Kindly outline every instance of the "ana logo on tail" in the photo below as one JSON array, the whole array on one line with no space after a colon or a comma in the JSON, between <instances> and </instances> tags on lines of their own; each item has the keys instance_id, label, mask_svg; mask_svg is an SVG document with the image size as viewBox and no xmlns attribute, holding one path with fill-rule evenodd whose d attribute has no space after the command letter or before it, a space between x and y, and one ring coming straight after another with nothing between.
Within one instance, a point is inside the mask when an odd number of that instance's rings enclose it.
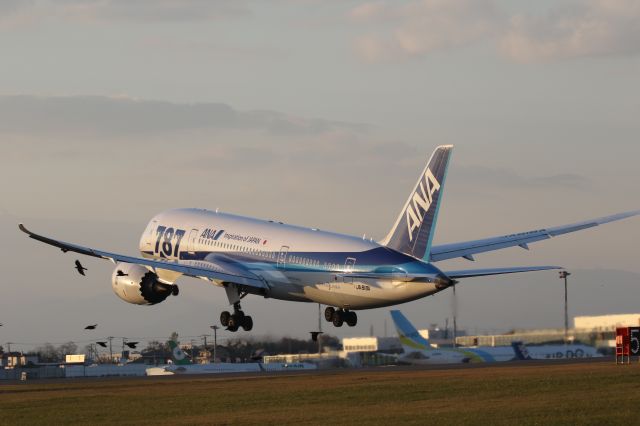
<instances>
[{"instance_id":1,"label":"ana logo on tail","mask_svg":"<svg viewBox=\"0 0 640 426\"><path fill-rule=\"evenodd\" d=\"M428 211L432 203L434 193L440 189L440 184L435 177L428 167L423 177L420 181L405 211L406 222L410 241L413 241L413 235L415 230L419 229L424 217Z\"/></svg>"}]
</instances>

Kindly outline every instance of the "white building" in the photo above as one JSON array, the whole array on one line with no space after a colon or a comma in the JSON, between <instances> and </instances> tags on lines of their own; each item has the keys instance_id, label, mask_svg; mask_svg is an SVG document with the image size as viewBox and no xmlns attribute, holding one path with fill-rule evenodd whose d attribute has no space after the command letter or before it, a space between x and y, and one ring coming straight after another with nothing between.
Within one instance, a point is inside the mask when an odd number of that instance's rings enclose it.
<instances>
[{"instance_id":1,"label":"white building","mask_svg":"<svg viewBox=\"0 0 640 426\"><path fill-rule=\"evenodd\" d=\"M353 352L380 352L397 353L402 351L402 350L398 337L354 337L352 338L343 338L342 341L343 351L348 353Z\"/></svg>"},{"instance_id":2,"label":"white building","mask_svg":"<svg viewBox=\"0 0 640 426\"><path fill-rule=\"evenodd\" d=\"M38 364L39 360L37 355L26 355L21 352L13 352L9 353L3 353L0 359L0 367L7 368L13 368L26 366L32 364Z\"/></svg>"},{"instance_id":3,"label":"white building","mask_svg":"<svg viewBox=\"0 0 640 426\"><path fill-rule=\"evenodd\" d=\"M587 330L604 332L607 331L615 331L615 327L636 326L640 326L640 314L636 313L637 314L618 314L594 316L579 316L574 318L574 325L575 329Z\"/></svg>"}]
</instances>

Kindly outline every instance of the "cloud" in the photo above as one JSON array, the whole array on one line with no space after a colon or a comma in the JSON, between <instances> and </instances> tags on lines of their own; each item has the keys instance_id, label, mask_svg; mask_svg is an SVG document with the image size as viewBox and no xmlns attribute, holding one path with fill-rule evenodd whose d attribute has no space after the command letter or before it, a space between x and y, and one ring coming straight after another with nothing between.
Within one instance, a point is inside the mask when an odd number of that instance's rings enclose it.
<instances>
[{"instance_id":1,"label":"cloud","mask_svg":"<svg viewBox=\"0 0 640 426\"><path fill-rule=\"evenodd\" d=\"M511 60L521 63L557 60L576 57L640 53L640 3L634 0L590 0L551 7L544 16L524 13L508 15L494 0L414 0L407 2L396 2L382 1L363 3L349 11L349 19L356 25L366 28L354 39L354 48L358 57L367 62L377 62L426 56L438 50L459 48L479 42L491 42L497 46L499 52Z\"/></svg>"},{"instance_id":2,"label":"cloud","mask_svg":"<svg viewBox=\"0 0 640 426\"><path fill-rule=\"evenodd\" d=\"M479 166L468 166L458 168L452 178L453 183L464 184L472 181L477 186L518 190L523 189L533 189L540 188L545 189L554 188L558 188L578 190L587 190L593 188L593 182L589 179L581 175L570 173L557 174L546 176L523 176L512 170L496 168L490 168Z\"/></svg>"},{"instance_id":3,"label":"cloud","mask_svg":"<svg viewBox=\"0 0 640 426\"><path fill-rule=\"evenodd\" d=\"M72 20L85 22L98 21L150 21L184 21L211 20L230 17L236 17L250 14L245 1L241 0L33 0L21 2L11 0L5 4L4 0L0 6L0 22L7 26L17 26L29 23L33 24L48 19Z\"/></svg>"},{"instance_id":4,"label":"cloud","mask_svg":"<svg viewBox=\"0 0 640 426\"><path fill-rule=\"evenodd\" d=\"M161 21L209 20L223 17L248 15L248 11L244 1L228 0L103 0L91 2L95 5L93 9L94 16L104 19L115 19ZM74 3L85 4L81 1L74 1Z\"/></svg>"},{"instance_id":5,"label":"cloud","mask_svg":"<svg viewBox=\"0 0 640 426\"><path fill-rule=\"evenodd\" d=\"M634 0L589 0L569 7L552 9L546 16L534 16L518 15L511 18L508 31L503 35L499 43L502 51L511 59L518 62L535 62L578 57L623 54L640 54L640 3Z\"/></svg>"},{"instance_id":6,"label":"cloud","mask_svg":"<svg viewBox=\"0 0 640 426\"><path fill-rule=\"evenodd\" d=\"M364 3L351 10L350 17L353 21L363 23L391 24L385 35L370 34L361 36L355 42L356 51L360 57L368 61L378 61L406 57L423 56L439 49L463 46L485 37L492 32L497 21L497 10L490 0L423 0L399 4L382 2Z\"/></svg>"},{"instance_id":7,"label":"cloud","mask_svg":"<svg viewBox=\"0 0 640 426\"><path fill-rule=\"evenodd\" d=\"M233 129L256 130L278 135L310 135L337 132L364 132L370 127L363 124L299 117L278 112L262 110L248 111L239 111L224 103L206 103L184 104L159 101L139 100L124 96L115 97L95 96L53 97L22 96L0 96L0 131L16 134L48 134L54 132L65 134L119 135L152 134L162 134L201 129Z\"/></svg>"}]
</instances>

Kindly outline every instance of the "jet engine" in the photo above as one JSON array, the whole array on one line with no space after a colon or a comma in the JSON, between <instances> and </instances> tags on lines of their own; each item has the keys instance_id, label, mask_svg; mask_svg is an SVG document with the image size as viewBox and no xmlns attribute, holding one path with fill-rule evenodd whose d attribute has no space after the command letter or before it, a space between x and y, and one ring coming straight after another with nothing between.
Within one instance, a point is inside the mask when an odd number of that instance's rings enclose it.
<instances>
[{"instance_id":1,"label":"jet engine","mask_svg":"<svg viewBox=\"0 0 640 426\"><path fill-rule=\"evenodd\" d=\"M177 285L169 284L161 282L155 273L140 265L124 263L118 263L112 275L112 289L117 296L128 303L140 305L151 305L159 303L165 300L170 294L178 295L179 291Z\"/></svg>"}]
</instances>

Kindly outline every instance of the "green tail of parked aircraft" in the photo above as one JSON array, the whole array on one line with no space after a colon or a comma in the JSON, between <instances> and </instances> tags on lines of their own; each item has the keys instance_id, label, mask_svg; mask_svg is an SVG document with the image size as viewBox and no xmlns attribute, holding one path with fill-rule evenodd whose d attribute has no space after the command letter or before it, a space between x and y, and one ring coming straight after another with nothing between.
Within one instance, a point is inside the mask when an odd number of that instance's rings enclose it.
<instances>
[{"instance_id":1,"label":"green tail of parked aircraft","mask_svg":"<svg viewBox=\"0 0 640 426\"><path fill-rule=\"evenodd\" d=\"M191 365L192 363L191 361L184 352L179 346L177 342L171 339L168 343L171 350L171 356L172 360L175 365Z\"/></svg>"}]
</instances>

